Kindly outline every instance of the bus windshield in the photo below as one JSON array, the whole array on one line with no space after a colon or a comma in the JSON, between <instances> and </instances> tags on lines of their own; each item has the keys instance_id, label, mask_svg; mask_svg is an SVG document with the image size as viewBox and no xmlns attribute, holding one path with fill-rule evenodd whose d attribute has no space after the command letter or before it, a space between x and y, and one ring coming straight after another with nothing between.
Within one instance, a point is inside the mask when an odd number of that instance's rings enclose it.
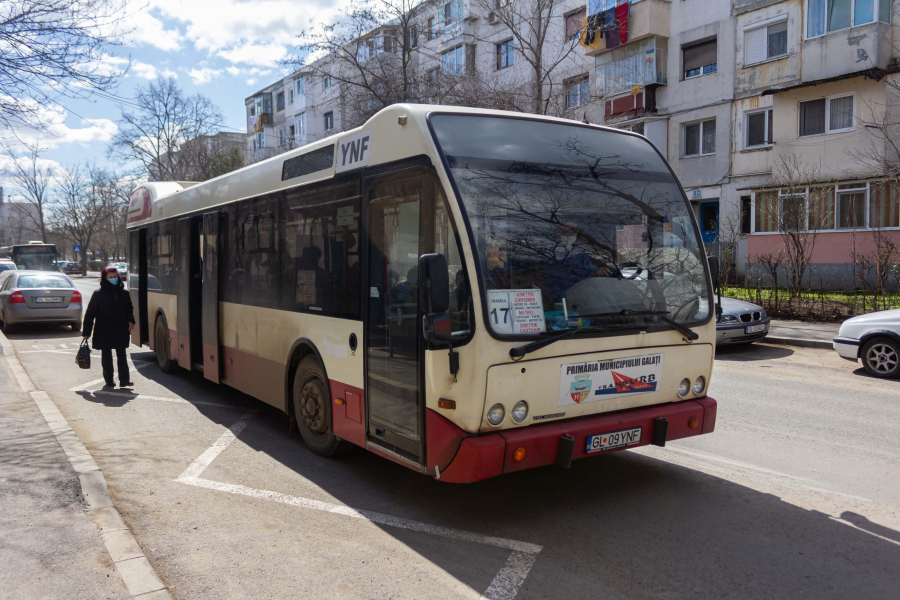
<instances>
[{"instance_id":1,"label":"bus windshield","mask_svg":"<svg viewBox=\"0 0 900 600\"><path fill-rule=\"evenodd\" d=\"M585 327L612 328L666 326L661 316L690 326L710 317L710 294L703 255L687 200L663 159L644 138L595 128L525 119L461 115L434 115L430 121L463 205L473 239L490 325L496 334L527 335Z\"/></svg>"},{"instance_id":2,"label":"bus windshield","mask_svg":"<svg viewBox=\"0 0 900 600\"><path fill-rule=\"evenodd\" d=\"M20 270L30 270L53 271L57 270L55 263L56 259L56 250L55 245L39 244L30 244L13 246L10 253L10 257Z\"/></svg>"}]
</instances>

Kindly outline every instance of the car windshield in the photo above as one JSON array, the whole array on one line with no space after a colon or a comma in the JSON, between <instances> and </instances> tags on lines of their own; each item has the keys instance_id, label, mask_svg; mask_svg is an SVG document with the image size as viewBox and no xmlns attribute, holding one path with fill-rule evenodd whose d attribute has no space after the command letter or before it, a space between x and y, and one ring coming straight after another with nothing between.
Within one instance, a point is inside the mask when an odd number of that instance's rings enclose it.
<instances>
[{"instance_id":1,"label":"car windshield","mask_svg":"<svg viewBox=\"0 0 900 600\"><path fill-rule=\"evenodd\" d=\"M520 335L599 325L647 326L660 322L657 314L626 315L638 311L661 313L683 325L703 321L710 315L709 291L703 256L688 203L664 161L645 138L596 128L520 119L461 115L434 115L431 122L463 204L475 246L491 326L496 333Z\"/></svg>"},{"instance_id":2,"label":"car windshield","mask_svg":"<svg viewBox=\"0 0 900 600\"><path fill-rule=\"evenodd\" d=\"M16 283L16 287L20 289L47 288L72 288L73 284L65 277L50 275L21 275Z\"/></svg>"}]
</instances>

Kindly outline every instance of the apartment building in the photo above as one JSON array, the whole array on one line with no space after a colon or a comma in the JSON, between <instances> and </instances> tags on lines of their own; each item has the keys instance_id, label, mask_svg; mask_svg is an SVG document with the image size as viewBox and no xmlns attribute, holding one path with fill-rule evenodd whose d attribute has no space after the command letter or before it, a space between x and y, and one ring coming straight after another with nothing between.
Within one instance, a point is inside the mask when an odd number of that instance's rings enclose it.
<instances>
[{"instance_id":1,"label":"apartment building","mask_svg":"<svg viewBox=\"0 0 900 600\"><path fill-rule=\"evenodd\" d=\"M884 181L883 163L898 160L892 139L900 139L892 125L898 111L896 74L900 62L900 0L574 0L563 2L546 22L554 31L545 51L550 59L568 39L580 46L561 60L546 97L557 115L625 128L645 135L666 156L687 191L710 252L726 247L739 277L759 268L759 255L779 252L783 245L780 233L788 219L819 231L813 258L815 283L833 287L854 287L848 247L852 242L868 251L876 231L900 242L900 202L897 189ZM500 11L512 5L508 0L430 0L415 8L413 40L417 67L436 79L443 74L473 74L483 81L527 85L530 66ZM323 68L296 71L246 99L250 163L339 131L351 122L345 84L335 84ZM358 40L354 51L366 58L397 50L397 23L389 23ZM342 79L349 76L342 61L326 56ZM422 102L436 101L423 93Z\"/></svg>"}]
</instances>

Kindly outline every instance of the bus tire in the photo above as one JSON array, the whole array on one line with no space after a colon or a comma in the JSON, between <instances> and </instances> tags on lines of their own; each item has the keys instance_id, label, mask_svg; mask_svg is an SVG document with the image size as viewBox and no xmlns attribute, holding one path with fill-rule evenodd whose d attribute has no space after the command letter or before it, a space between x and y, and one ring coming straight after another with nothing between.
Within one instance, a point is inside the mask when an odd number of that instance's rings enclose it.
<instances>
[{"instance_id":1,"label":"bus tire","mask_svg":"<svg viewBox=\"0 0 900 600\"><path fill-rule=\"evenodd\" d=\"M323 370L315 356L309 355L301 360L295 372L292 398L296 422L302 438L307 447L316 454L327 457L338 456L352 450L353 445L340 439L331 432L331 401L328 383Z\"/></svg>"},{"instance_id":2,"label":"bus tire","mask_svg":"<svg viewBox=\"0 0 900 600\"><path fill-rule=\"evenodd\" d=\"M162 372L169 374L175 372L175 364L171 359L170 351L169 334L166 321L164 316L160 315L156 321L154 336L154 347L157 359L158 366Z\"/></svg>"}]
</instances>

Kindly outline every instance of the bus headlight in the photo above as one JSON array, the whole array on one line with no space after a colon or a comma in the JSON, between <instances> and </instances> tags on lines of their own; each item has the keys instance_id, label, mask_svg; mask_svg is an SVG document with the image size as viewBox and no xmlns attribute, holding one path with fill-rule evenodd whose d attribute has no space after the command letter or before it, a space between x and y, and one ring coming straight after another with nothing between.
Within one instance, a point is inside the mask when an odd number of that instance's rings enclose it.
<instances>
[{"instance_id":1,"label":"bus headlight","mask_svg":"<svg viewBox=\"0 0 900 600\"><path fill-rule=\"evenodd\" d=\"M703 376L699 376L695 381L693 385L693 392L698 395L702 393L705 387L705 380Z\"/></svg>"},{"instance_id":2,"label":"bus headlight","mask_svg":"<svg viewBox=\"0 0 900 600\"><path fill-rule=\"evenodd\" d=\"M690 380L686 378L681 381L678 387L677 392L679 396L685 396L689 393L691 386Z\"/></svg>"},{"instance_id":3,"label":"bus headlight","mask_svg":"<svg viewBox=\"0 0 900 600\"><path fill-rule=\"evenodd\" d=\"M487 414L487 419L491 425L499 425L503 421L505 414L505 410L503 406L498 403L491 407Z\"/></svg>"},{"instance_id":4,"label":"bus headlight","mask_svg":"<svg viewBox=\"0 0 900 600\"><path fill-rule=\"evenodd\" d=\"M516 403L513 408L511 412L511 417L515 422L520 423L527 417L528 411L528 407L527 403L523 400Z\"/></svg>"}]
</instances>

